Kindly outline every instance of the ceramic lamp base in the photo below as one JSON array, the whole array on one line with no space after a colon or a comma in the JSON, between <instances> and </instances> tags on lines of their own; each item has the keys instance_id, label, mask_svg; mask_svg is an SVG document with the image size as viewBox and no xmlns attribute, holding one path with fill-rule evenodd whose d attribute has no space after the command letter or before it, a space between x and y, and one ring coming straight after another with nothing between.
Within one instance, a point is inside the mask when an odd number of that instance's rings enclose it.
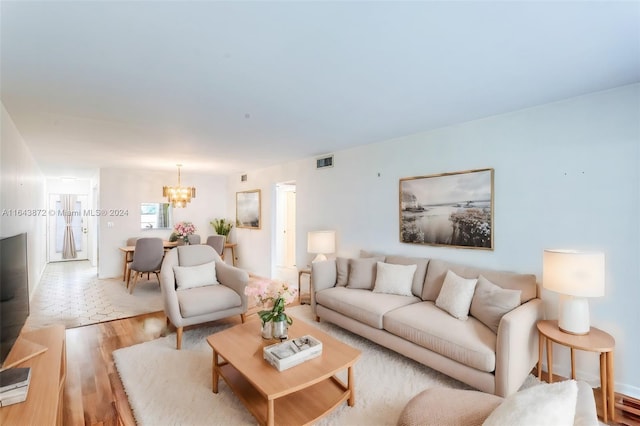
<instances>
[{"instance_id":1,"label":"ceramic lamp base","mask_svg":"<svg viewBox=\"0 0 640 426\"><path fill-rule=\"evenodd\" d=\"M327 259L326 255L319 253L312 261L312 263L317 263L315 262L323 261L327 260Z\"/></svg>"},{"instance_id":2,"label":"ceramic lamp base","mask_svg":"<svg viewBox=\"0 0 640 426\"><path fill-rule=\"evenodd\" d=\"M577 297L565 295L561 295L560 298L559 321L559 326L560 330L566 333L577 335L584 335L589 333L590 326L588 300L583 297Z\"/></svg>"}]
</instances>

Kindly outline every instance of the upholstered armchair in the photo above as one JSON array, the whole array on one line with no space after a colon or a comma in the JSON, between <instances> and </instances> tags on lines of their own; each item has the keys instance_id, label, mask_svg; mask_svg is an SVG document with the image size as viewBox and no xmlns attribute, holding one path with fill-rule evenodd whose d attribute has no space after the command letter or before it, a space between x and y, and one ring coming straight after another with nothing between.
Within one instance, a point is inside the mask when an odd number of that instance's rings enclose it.
<instances>
[{"instance_id":1,"label":"upholstered armchair","mask_svg":"<svg viewBox=\"0 0 640 426\"><path fill-rule=\"evenodd\" d=\"M165 256L161 267L160 278L165 313L168 320L177 328L177 349L181 348L183 328L191 325L204 323L239 314L243 323L248 304L244 291L249 279L248 272L224 263L213 248L207 245L187 245L176 247L168 252Z\"/></svg>"}]
</instances>

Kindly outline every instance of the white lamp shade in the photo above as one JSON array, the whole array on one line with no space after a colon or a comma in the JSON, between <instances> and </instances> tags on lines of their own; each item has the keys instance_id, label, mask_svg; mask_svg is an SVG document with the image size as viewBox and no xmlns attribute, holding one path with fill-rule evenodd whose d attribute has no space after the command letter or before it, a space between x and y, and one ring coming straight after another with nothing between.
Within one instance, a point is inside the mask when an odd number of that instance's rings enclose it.
<instances>
[{"instance_id":1,"label":"white lamp shade","mask_svg":"<svg viewBox=\"0 0 640 426\"><path fill-rule=\"evenodd\" d=\"M605 279L605 261L603 253L595 252L587 252L571 250L544 250L543 259L543 286L547 289L561 294L580 297L599 297L604 295Z\"/></svg>"},{"instance_id":2,"label":"white lamp shade","mask_svg":"<svg viewBox=\"0 0 640 426\"><path fill-rule=\"evenodd\" d=\"M307 251L310 253L322 254L335 253L335 231L309 231L308 234L308 240Z\"/></svg>"}]
</instances>

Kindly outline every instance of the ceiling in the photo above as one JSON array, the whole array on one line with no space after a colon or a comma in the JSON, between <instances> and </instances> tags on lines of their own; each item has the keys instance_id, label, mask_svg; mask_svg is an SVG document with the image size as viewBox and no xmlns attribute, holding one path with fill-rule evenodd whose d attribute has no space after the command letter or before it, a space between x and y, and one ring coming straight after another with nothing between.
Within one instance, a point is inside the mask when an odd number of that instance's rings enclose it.
<instances>
[{"instance_id":1,"label":"ceiling","mask_svg":"<svg viewBox=\"0 0 640 426\"><path fill-rule=\"evenodd\" d=\"M47 176L83 175L101 167L175 169L175 163L184 163L183 172L225 174L252 170L550 102L640 81L640 1L581 2L396 1L274 2L217 1L45 2L3 0L0 4L0 85L2 102Z\"/></svg>"}]
</instances>

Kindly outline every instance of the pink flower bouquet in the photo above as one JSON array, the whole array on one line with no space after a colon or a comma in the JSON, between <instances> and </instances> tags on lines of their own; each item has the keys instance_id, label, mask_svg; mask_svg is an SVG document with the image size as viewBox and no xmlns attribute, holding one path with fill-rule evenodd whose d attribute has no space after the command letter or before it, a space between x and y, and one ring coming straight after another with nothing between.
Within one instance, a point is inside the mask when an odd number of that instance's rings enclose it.
<instances>
[{"instance_id":1,"label":"pink flower bouquet","mask_svg":"<svg viewBox=\"0 0 640 426\"><path fill-rule=\"evenodd\" d=\"M262 320L263 324L270 321L285 321L290 325L293 323L292 318L285 314L285 305L294 301L298 292L297 288L293 287L285 282L280 282L268 280L257 280L249 283L245 289L244 294L254 298L257 304L264 307L270 307L270 309L260 311L258 314Z\"/></svg>"}]
</instances>

